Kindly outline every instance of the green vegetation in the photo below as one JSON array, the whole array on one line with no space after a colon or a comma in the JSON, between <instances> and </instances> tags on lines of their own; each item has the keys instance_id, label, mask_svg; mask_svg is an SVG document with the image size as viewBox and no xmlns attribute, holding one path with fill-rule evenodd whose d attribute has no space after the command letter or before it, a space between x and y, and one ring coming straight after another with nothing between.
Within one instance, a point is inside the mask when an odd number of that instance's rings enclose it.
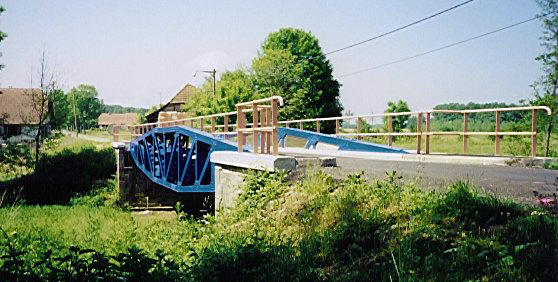
<instances>
[{"instance_id":1,"label":"green vegetation","mask_svg":"<svg viewBox=\"0 0 558 282\"><path fill-rule=\"evenodd\" d=\"M76 107L77 122L78 130L91 128L97 125L97 120L102 110L102 101L98 99L98 95L97 91L94 86L81 84L77 87L71 89L68 94L68 99L74 103ZM70 124L74 124L71 121Z\"/></svg>"},{"instance_id":2,"label":"green vegetation","mask_svg":"<svg viewBox=\"0 0 558 282\"><path fill-rule=\"evenodd\" d=\"M554 263L558 258L558 220L547 211L517 204L475 192L467 183L459 182L453 185L443 194L423 191L411 181L402 181L395 172L369 183L360 175L351 175L342 181L334 180L331 176L318 172L297 181L288 181L286 174L254 173L248 176L236 205L230 210L220 211L216 217L208 216L197 219L156 214L152 216L130 213L110 207L113 183L103 188L103 192L72 200L73 206L21 207L0 209L0 223L3 233L0 238L0 276L62 280L121 279L212 281L296 280L301 281L402 281L447 280L455 281L474 280L515 280L518 276L525 280L549 281L558 278Z\"/></svg>"},{"instance_id":3,"label":"green vegetation","mask_svg":"<svg viewBox=\"0 0 558 282\"><path fill-rule=\"evenodd\" d=\"M115 172L115 158L113 149L107 144L101 144L69 137L61 137L57 138L47 139L44 145L45 150L41 155L39 161L35 166L32 160L32 153L28 146L9 144L0 150L0 206L10 205L21 200L30 204L67 204L75 194L83 194L103 183Z\"/></svg>"},{"instance_id":4,"label":"green vegetation","mask_svg":"<svg viewBox=\"0 0 558 282\"><path fill-rule=\"evenodd\" d=\"M385 113L392 113L409 112L411 111L407 103L407 102L400 100L396 102L389 101L388 106ZM392 128L394 132L400 132L408 126L409 115L402 115L400 116L394 116L392 119ZM388 131L388 118L384 118L383 122L384 124L384 130Z\"/></svg>"},{"instance_id":5,"label":"green vegetation","mask_svg":"<svg viewBox=\"0 0 558 282\"><path fill-rule=\"evenodd\" d=\"M536 105L544 105L552 109L553 115L549 117L544 116L542 122L547 125L546 131L547 135L546 141L545 156L549 156L550 150L550 140L551 132L556 132L556 129L553 130L553 124L556 119L558 107L558 91L557 93L558 84L558 1L554 0L536 0L541 10L540 20L542 21L543 33L540 39L544 51L535 59L541 63L544 74L536 81L531 85L534 91L534 99L532 103Z\"/></svg>"},{"instance_id":6,"label":"green vegetation","mask_svg":"<svg viewBox=\"0 0 558 282\"><path fill-rule=\"evenodd\" d=\"M137 113L143 115L145 115L148 110L149 109L143 108L130 107L118 105L113 105L103 104L102 107L102 112L105 113Z\"/></svg>"},{"instance_id":7,"label":"green vegetation","mask_svg":"<svg viewBox=\"0 0 558 282\"><path fill-rule=\"evenodd\" d=\"M310 33L299 29L283 28L276 32L270 33L262 45L258 56L253 61L250 69L240 69L224 72L217 83L216 100L212 96L212 81L208 80L201 86L182 109L194 115L204 115L212 113L234 111L237 103L280 94L285 100L285 106L280 108L279 115L281 120L288 120L305 118L339 116L343 110L339 100L339 82L333 78L331 65L323 53L317 39ZM321 132L331 132L334 127L328 124Z\"/></svg>"}]
</instances>

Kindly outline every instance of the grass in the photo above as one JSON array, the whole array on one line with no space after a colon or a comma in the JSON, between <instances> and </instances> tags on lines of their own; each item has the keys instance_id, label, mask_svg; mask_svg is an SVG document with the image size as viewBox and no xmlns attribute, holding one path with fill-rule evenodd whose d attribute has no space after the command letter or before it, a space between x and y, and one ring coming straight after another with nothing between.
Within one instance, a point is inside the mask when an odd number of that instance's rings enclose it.
<instances>
[{"instance_id":1,"label":"grass","mask_svg":"<svg viewBox=\"0 0 558 282\"><path fill-rule=\"evenodd\" d=\"M479 193L467 183L459 182L450 186L445 193L425 192L413 183L400 178L395 172L388 173L385 178L368 182L359 173L338 181L320 171L299 180L290 181L286 174L254 173L249 175L235 206L229 210L220 210L217 216L207 216L197 219L159 214L152 215L132 214L110 206L111 186L85 199L73 199L74 206L26 206L0 209L0 226L5 232L0 241L0 274L33 277L62 277L66 280L77 279L84 280L102 277L118 279L213 281L420 281L443 280L459 281L470 280L482 281L501 280L552 281L558 278L554 263L558 258L558 220L547 210L525 206ZM84 265L81 272L66 263L53 264L51 268L36 266L46 254L63 261L70 260ZM129 268L130 258L141 268ZM20 261L21 267L12 267L11 261ZM107 262L99 267L98 260ZM99 195L104 200L94 199Z\"/></svg>"},{"instance_id":2,"label":"grass","mask_svg":"<svg viewBox=\"0 0 558 282\"><path fill-rule=\"evenodd\" d=\"M107 129L90 129L92 130L88 130L85 134L82 135L89 136L106 139L109 141L107 142L112 142L114 137L111 133L109 133ZM120 130L119 135L119 141L129 141L132 139L131 132L127 130Z\"/></svg>"},{"instance_id":3,"label":"grass","mask_svg":"<svg viewBox=\"0 0 558 282\"><path fill-rule=\"evenodd\" d=\"M32 148L26 146L12 145L7 146L6 150L2 150L0 170L0 206L10 205L17 201L22 200L32 204L60 204L67 203L74 194L83 194L107 180L116 170L115 154L109 144L92 142L72 137L59 135L44 142L38 164L34 164Z\"/></svg>"}]
</instances>

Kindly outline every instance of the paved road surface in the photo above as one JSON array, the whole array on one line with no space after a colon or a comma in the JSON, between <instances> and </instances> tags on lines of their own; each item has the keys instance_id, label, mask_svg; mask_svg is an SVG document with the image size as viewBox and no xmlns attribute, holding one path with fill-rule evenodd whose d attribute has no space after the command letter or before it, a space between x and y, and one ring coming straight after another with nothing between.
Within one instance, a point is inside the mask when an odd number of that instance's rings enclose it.
<instances>
[{"instance_id":1,"label":"paved road surface","mask_svg":"<svg viewBox=\"0 0 558 282\"><path fill-rule=\"evenodd\" d=\"M371 160L351 158L337 158L337 168L324 168L335 176L340 177L349 173L364 171L367 178L385 177L385 172L395 170L407 180L417 180L424 185L437 189L444 189L447 185L459 180L467 180L474 185L479 186L489 193L493 193L498 196L510 197L525 202L533 202L532 190L536 190L543 193L553 193L558 187L558 171L545 169L516 167L445 164Z\"/></svg>"}]
</instances>

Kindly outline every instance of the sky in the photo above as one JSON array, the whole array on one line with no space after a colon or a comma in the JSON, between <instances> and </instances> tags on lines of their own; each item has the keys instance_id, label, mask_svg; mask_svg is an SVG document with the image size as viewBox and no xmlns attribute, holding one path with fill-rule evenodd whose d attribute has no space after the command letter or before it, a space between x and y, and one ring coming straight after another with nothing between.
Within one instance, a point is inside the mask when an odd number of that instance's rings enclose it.
<instances>
[{"instance_id":1,"label":"sky","mask_svg":"<svg viewBox=\"0 0 558 282\"><path fill-rule=\"evenodd\" d=\"M54 69L59 82L66 91L83 83L95 86L105 103L141 107L147 107L170 100L187 82L198 86L204 82L204 74L192 77L193 71L217 69L217 75L224 71L250 66L267 35L284 27L300 28L315 35L325 53L386 32L465 1L420 0L362 0L332 1L328 0L236 1L218 0L212 1L168 0L164 1L100 0L95 1L59 0L0 0L6 10L0 17L0 29L9 35L0 45L0 63L6 66L0 73L0 87L29 87L36 78L41 53L45 52L48 65ZM542 30L540 22L535 21L467 43L405 62L350 76L343 75L404 58L462 40L533 17L541 11L533 0L477 0L455 10L383 38L328 56L334 71L334 76L341 84L340 99L345 109L357 114L379 113L385 110L387 102L402 99L408 102L412 110L428 110L440 103L455 102L515 102L532 96L530 84L543 74L535 57L543 51L539 40Z\"/></svg>"}]
</instances>

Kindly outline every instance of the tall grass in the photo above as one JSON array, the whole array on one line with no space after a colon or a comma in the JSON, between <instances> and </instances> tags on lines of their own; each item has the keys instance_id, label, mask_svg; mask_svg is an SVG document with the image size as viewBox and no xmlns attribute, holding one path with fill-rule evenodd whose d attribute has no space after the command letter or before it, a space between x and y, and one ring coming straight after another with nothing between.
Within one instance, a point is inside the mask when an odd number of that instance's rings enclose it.
<instances>
[{"instance_id":1,"label":"tall grass","mask_svg":"<svg viewBox=\"0 0 558 282\"><path fill-rule=\"evenodd\" d=\"M47 280L54 274L73 279L128 279L210 281L349 281L522 280L555 281L558 275L555 263L558 259L558 220L549 211L522 205L479 193L467 183L459 182L451 185L445 193L426 192L391 171L385 178L367 182L362 174L349 175L345 180L337 180L326 174L319 172L295 181L289 180L285 173L250 173L234 207L200 219L185 217L181 220L166 215L148 216L130 213L102 205L90 195L87 201L73 200L75 206L22 207L0 210L0 226L5 232L0 242L0 274L36 277ZM57 259L71 258L85 270L78 272L67 263L33 267L47 255ZM105 268L99 266L99 261L104 261ZM12 266L20 260L21 267Z\"/></svg>"}]
</instances>

